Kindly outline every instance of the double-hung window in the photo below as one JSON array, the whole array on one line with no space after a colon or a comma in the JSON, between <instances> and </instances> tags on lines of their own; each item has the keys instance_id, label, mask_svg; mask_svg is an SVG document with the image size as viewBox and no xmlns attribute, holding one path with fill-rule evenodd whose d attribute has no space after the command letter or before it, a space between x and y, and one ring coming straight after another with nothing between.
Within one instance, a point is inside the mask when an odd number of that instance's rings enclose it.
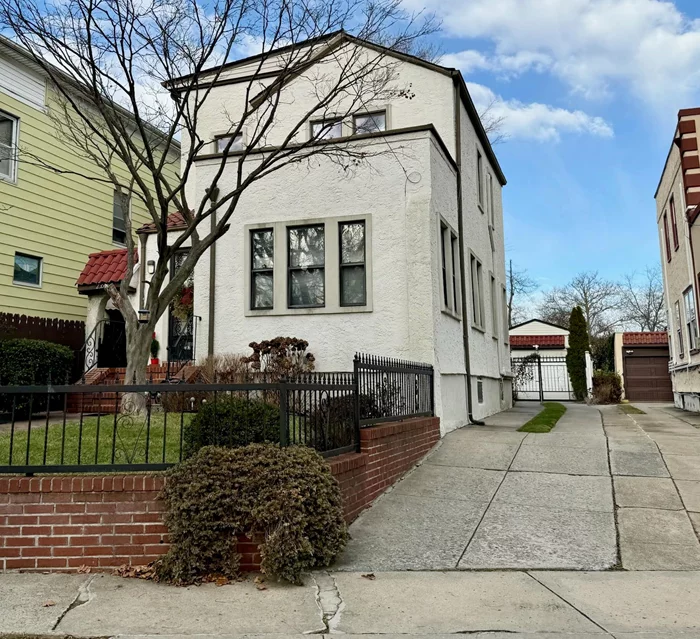
<instances>
[{"instance_id":1,"label":"double-hung window","mask_svg":"<svg viewBox=\"0 0 700 639\"><path fill-rule=\"evenodd\" d=\"M274 305L273 287L274 281L273 273L274 265L274 229L257 229L251 231L251 309L255 310L272 309Z\"/></svg>"},{"instance_id":2,"label":"double-hung window","mask_svg":"<svg viewBox=\"0 0 700 639\"><path fill-rule=\"evenodd\" d=\"M339 222L340 260L340 306L366 306L366 262L365 225L364 221Z\"/></svg>"},{"instance_id":3,"label":"double-hung window","mask_svg":"<svg viewBox=\"0 0 700 639\"><path fill-rule=\"evenodd\" d=\"M339 138L342 137L342 119L325 119L323 120L313 121L311 124L312 139L318 139L318 140Z\"/></svg>"},{"instance_id":4,"label":"double-hung window","mask_svg":"<svg viewBox=\"0 0 700 639\"><path fill-rule=\"evenodd\" d=\"M677 223L675 205L674 198L672 195L669 202L669 208L671 216L671 221L674 249L678 251L679 245L679 237Z\"/></svg>"},{"instance_id":5,"label":"double-hung window","mask_svg":"<svg viewBox=\"0 0 700 639\"><path fill-rule=\"evenodd\" d=\"M288 242L288 304L289 308L320 307L325 306L325 229L324 224L292 227L287 228Z\"/></svg>"},{"instance_id":6,"label":"double-hung window","mask_svg":"<svg viewBox=\"0 0 700 639\"><path fill-rule=\"evenodd\" d=\"M499 321L498 308L497 291L496 280L494 276L490 274L490 297L492 321L492 335L494 339L498 339L499 333Z\"/></svg>"},{"instance_id":7,"label":"double-hung window","mask_svg":"<svg viewBox=\"0 0 700 639\"><path fill-rule=\"evenodd\" d=\"M680 303L677 300L675 303L675 318L676 326L677 342L679 358L683 359L684 355L683 332L683 327L681 319Z\"/></svg>"},{"instance_id":8,"label":"double-hung window","mask_svg":"<svg viewBox=\"0 0 700 639\"><path fill-rule=\"evenodd\" d=\"M664 212L663 217L663 226L664 238L666 253L666 258L668 262L671 262L672 257L671 254L671 249L669 237L668 220L668 216L666 212Z\"/></svg>"},{"instance_id":9,"label":"double-hung window","mask_svg":"<svg viewBox=\"0 0 700 639\"><path fill-rule=\"evenodd\" d=\"M696 349L698 346L698 325L696 311L695 299L693 287L691 286L683 293L685 312L685 318L688 336L688 344L691 351Z\"/></svg>"},{"instance_id":10,"label":"double-hung window","mask_svg":"<svg viewBox=\"0 0 700 639\"><path fill-rule=\"evenodd\" d=\"M112 241L118 244L126 245L126 221L130 205L130 196L115 190L113 198L113 220Z\"/></svg>"},{"instance_id":11,"label":"double-hung window","mask_svg":"<svg viewBox=\"0 0 700 639\"><path fill-rule=\"evenodd\" d=\"M17 119L4 113L0 112L0 178L9 181L15 181L17 166L18 123Z\"/></svg>"},{"instance_id":12,"label":"double-hung window","mask_svg":"<svg viewBox=\"0 0 700 639\"><path fill-rule=\"evenodd\" d=\"M461 314L459 306L460 300L459 285L460 287L459 272L459 250L458 237L446 223L441 222L440 229L441 268L442 284L442 297L443 309L457 315Z\"/></svg>"},{"instance_id":13,"label":"double-hung window","mask_svg":"<svg viewBox=\"0 0 700 639\"><path fill-rule=\"evenodd\" d=\"M484 201L484 195L483 172L483 159L480 151L477 151L477 188L478 202L481 207L483 213Z\"/></svg>"},{"instance_id":14,"label":"double-hung window","mask_svg":"<svg viewBox=\"0 0 700 639\"><path fill-rule=\"evenodd\" d=\"M483 289L482 278L483 280L483 271L481 262L473 255L471 255L470 262L471 285L472 291L472 316L473 326L483 330L484 324L484 312Z\"/></svg>"},{"instance_id":15,"label":"double-hung window","mask_svg":"<svg viewBox=\"0 0 700 639\"><path fill-rule=\"evenodd\" d=\"M508 307L507 292L505 286L502 285L501 288L502 312L503 334L504 341L506 344L509 343L509 330Z\"/></svg>"},{"instance_id":16,"label":"double-hung window","mask_svg":"<svg viewBox=\"0 0 700 639\"><path fill-rule=\"evenodd\" d=\"M354 132L356 134L367 134L386 130L386 111L380 111L380 112L357 114L353 116Z\"/></svg>"}]
</instances>

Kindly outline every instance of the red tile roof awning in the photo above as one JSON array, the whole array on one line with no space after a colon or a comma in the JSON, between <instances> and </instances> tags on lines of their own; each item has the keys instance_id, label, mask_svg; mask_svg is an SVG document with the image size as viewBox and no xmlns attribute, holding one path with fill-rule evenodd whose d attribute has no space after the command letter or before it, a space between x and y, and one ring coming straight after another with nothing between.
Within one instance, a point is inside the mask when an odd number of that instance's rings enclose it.
<instances>
[{"instance_id":1,"label":"red tile roof awning","mask_svg":"<svg viewBox=\"0 0 700 639\"><path fill-rule=\"evenodd\" d=\"M666 331L658 331L656 332L627 332L623 333L623 345L627 346L638 345L662 345L664 346L668 344L668 335Z\"/></svg>"},{"instance_id":2,"label":"red tile roof awning","mask_svg":"<svg viewBox=\"0 0 700 639\"><path fill-rule=\"evenodd\" d=\"M180 212L174 212L169 215L167 219L167 226L168 230L178 230L187 228L187 224L183 214ZM155 223L151 222L143 225L137 230L137 233L153 233L157 232Z\"/></svg>"},{"instance_id":3,"label":"red tile roof awning","mask_svg":"<svg viewBox=\"0 0 700 639\"><path fill-rule=\"evenodd\" d=\"M510 335L510 342L511 348L520 349L530 349L536 346L541 349L561 349L565 348L565 335Z\"/></svg>"},{"instance_id":4,"label":"red tile roof awning","mask_svg":"<svg viewBox=\"0 0 700 639\"><path fill-rule=\"evenodd\" d=\"M78 291L93 290L98 289L110 284L118 284L123 280L126 274L127 266L127 249L116 249L89 254L88 260L77 281ZM135 256L135 261L138 262L138 252Z\"/></svg>"}]
</instances>

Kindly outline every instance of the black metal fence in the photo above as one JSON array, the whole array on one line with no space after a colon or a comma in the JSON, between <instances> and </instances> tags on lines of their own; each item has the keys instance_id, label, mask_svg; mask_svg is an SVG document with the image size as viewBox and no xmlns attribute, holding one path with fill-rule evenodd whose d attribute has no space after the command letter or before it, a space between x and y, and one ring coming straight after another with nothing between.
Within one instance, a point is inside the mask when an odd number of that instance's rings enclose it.
<instances>
[{"instance_id":1,"label":"black metal fence","mask_svg":"<svg viewBox=\"0 0 700 639\"><path fill-rule=\"evenodd\" d=\"M569 376L565 357L552 357L533 354L526 357L512 357L511 366L514 375L513 384L514 398L518 400L529 400L542 401L553 400L566 401L575 399Z\"/></svg>"},{"instance_id":2,"label":"black metal fence","mask_svg":"<svg viewBox=\"0 0 700 639\"><path fill-rule=\"evenodd\" d=\"M0 473L111 472L164 470L182 460L203 445L243 445L254 442L271 441L283 445L306 445L327 456L358 450L360 428L381 422L434 414L433 368L425 365L358 354L352 373L312 373L271 382L263 378L240 384L59 385L15 387L0 387Z\"/></svg>"}]
</instances>

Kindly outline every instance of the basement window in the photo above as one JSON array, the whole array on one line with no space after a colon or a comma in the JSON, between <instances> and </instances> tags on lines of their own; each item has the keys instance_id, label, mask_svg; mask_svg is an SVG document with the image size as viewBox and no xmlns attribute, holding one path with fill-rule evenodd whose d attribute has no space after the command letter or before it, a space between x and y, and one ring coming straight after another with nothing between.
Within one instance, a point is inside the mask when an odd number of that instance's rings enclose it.
<instances>
[{"instance_id":1,"label":"basement window","mask_svg":"<svg viewBox=\"0 0 700 639\"><path fill-rule=\"evenodd\" d=\"M477 401L480 405L484 403L483 380L484 379L478 378L477 379Z\"/></svg>"}]
</instances>

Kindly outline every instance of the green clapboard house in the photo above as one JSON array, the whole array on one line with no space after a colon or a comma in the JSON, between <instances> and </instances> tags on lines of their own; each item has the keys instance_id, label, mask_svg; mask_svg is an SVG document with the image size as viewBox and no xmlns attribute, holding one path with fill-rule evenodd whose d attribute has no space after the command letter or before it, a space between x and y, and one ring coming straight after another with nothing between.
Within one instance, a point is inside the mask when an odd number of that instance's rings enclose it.
<instances>
[{"instance_id":1,"label":"green clapboard house","mask_svg":"<svg viewBox=\"0 0 700 639\"><path fill-rule=\"evenodd\" d=\"M49 114L58 103L56 90L48 78L25 50L0 35L0 313L25 315L31 318L54 318L84 322L88 300L77 292L76 283L90 253L124 247L124 226L121 212L123 204L111 185L86 179L90 174L101 178L105 175L63 140ZM150 220L135 200L130 203L135 228ZM171 166L174 174L179 170L178 148L174 148ZM58 173L51 168L57 166L69 173Z\"/></svg>"}]
</instances>

